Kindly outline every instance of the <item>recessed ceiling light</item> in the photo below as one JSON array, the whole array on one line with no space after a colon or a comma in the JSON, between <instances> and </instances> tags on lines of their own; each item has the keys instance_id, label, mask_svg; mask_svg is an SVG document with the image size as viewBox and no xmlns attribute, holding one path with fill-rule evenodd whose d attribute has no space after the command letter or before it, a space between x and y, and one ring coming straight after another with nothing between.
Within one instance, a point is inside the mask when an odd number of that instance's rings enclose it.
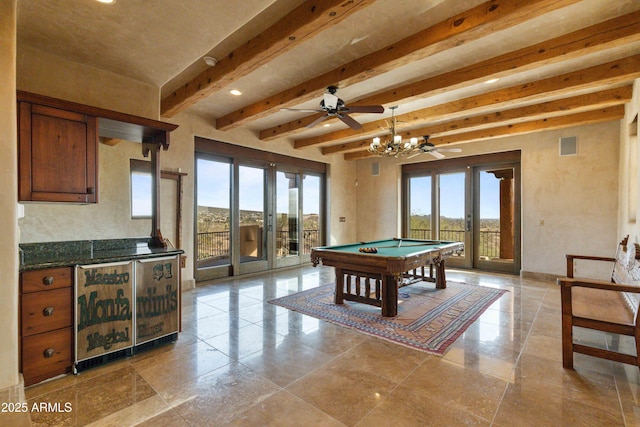
<instances>
[{"instance_id":1,"label":"recessed ceiling light","mask_svg":"<svg viewBox=\"0 0 640 427\"><path fill-rule=\"evenodd\" d=\"M229 91L231 94L237 96L242 95L242 92L236 89L233 89Z\"/></svg>"},{"instance_id":2,"label":"recessed ceiling light","mask_svg":"<svg viewBox=\"0 0 640 427\"><path fill-rule=\"evenodd\" d=\"M108 4L113 4L117 1L115 0L95 0L98 1L99 3Z\"/></svg>"},{"instance_id":3,"label":"recessed ceiling light","mask_svg":"<svg viewBox=\"0 0 640 427\"><path fill-rule=\"evenodd\" d=\"M498 78L494 78L490 79L484 82L486 84L491 84L496 82L500 79Z\"/></svg>"},{"instance_id":4,"label":"recessed ceiling light","mask_svg":"<svg viewBox=\"0 0 640 427\"><path fill-rule=\"evenodd\" d=\"M332 125L328 123L326 123L322 126L325 127L329 127Z\"/></svg>"}]
</instances>

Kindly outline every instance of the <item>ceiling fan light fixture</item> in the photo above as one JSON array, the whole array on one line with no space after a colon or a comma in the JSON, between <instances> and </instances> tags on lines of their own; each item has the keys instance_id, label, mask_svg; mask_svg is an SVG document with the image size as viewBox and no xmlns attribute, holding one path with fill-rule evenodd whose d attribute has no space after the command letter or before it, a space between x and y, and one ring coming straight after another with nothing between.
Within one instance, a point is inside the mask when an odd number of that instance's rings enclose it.
<instances>
[{"instance_id":1,"label":"ceiling fan light fixture","mask_svg":"<svg viewBox=\"0 0 640 427\"><path fill-rule=\"evenodd\" d=\"M377 105L363 106L364 105L349 106L345 105L344 101L336 95L338 88L337 86L329 86L326 93L323 94L323 98L320 102L320 109L306 109L284 108L280 110L312 112L315 113L325 113L305 127L311 128L326 120L331 117L337 118L352 129L357 130L362 129L362 125L349 115L351 113L383 113L385 108L381 105Z\"/></svg>"}]
</instances>

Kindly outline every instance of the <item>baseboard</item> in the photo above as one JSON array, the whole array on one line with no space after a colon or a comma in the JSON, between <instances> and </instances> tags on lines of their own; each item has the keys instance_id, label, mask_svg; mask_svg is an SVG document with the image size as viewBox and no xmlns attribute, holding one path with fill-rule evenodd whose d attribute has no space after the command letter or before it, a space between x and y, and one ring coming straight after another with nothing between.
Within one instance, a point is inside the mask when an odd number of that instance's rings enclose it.
<instances>
[{"instance_id":1,"label":"baseboard","mask_svg":"<svg viewBox=\"0 0 640 427\"><path fill-rule=\"evenodd\" d=\"M523 279L524 278L542 281L556 282L561 275L557 275L545 273L534 272L530 272L521 270L520 275Z\"/></svg>"}]
</instances>

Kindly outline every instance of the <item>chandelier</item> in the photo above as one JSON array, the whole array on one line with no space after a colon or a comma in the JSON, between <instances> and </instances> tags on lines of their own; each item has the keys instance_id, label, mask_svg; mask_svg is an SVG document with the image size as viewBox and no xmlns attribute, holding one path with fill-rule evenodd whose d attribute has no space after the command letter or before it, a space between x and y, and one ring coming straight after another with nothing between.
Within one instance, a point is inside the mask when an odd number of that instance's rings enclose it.
<instances>
[{"instance_id":1,"label":"chandelier","mask_svg":"<svg viewBox=\"0 0 640 427\"><path fill-rule=\"evenodd\" d=\"M418 138L413 137L406 141L403 140L401 135L396 134L396 125L395 110L397 106L390 107L392 114L390 127L391 139L389 140L381 141L380 137L374 137L368 148L369 152L379 156L396 157L404 156L418 151Z\"/></svg>"}]
</instances>

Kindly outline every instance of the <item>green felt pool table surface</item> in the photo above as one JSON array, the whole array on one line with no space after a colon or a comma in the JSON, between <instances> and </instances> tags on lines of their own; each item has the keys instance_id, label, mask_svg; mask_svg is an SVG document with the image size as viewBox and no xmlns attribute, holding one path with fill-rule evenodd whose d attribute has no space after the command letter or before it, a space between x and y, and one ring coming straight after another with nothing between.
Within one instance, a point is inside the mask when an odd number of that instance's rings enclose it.
<instances>
[{"instance_id":1,"label":"green felt pool table surface","mask_svg":"<svg viewBox=\"0 0 640 427\"><path fill-rule=\"evenodd\" d=\"M360 252L360 248L377 248L376 254L366 253L368 255L372 255L392 257L410 257L426 251L438 250L449 247L457 242L443 241L438 241L411 239L400 239L395 238L350 244L320 247L316 249L325 250L340 251L348 253L358 254L366 254Z\"/></svg>"}]
</instances>

